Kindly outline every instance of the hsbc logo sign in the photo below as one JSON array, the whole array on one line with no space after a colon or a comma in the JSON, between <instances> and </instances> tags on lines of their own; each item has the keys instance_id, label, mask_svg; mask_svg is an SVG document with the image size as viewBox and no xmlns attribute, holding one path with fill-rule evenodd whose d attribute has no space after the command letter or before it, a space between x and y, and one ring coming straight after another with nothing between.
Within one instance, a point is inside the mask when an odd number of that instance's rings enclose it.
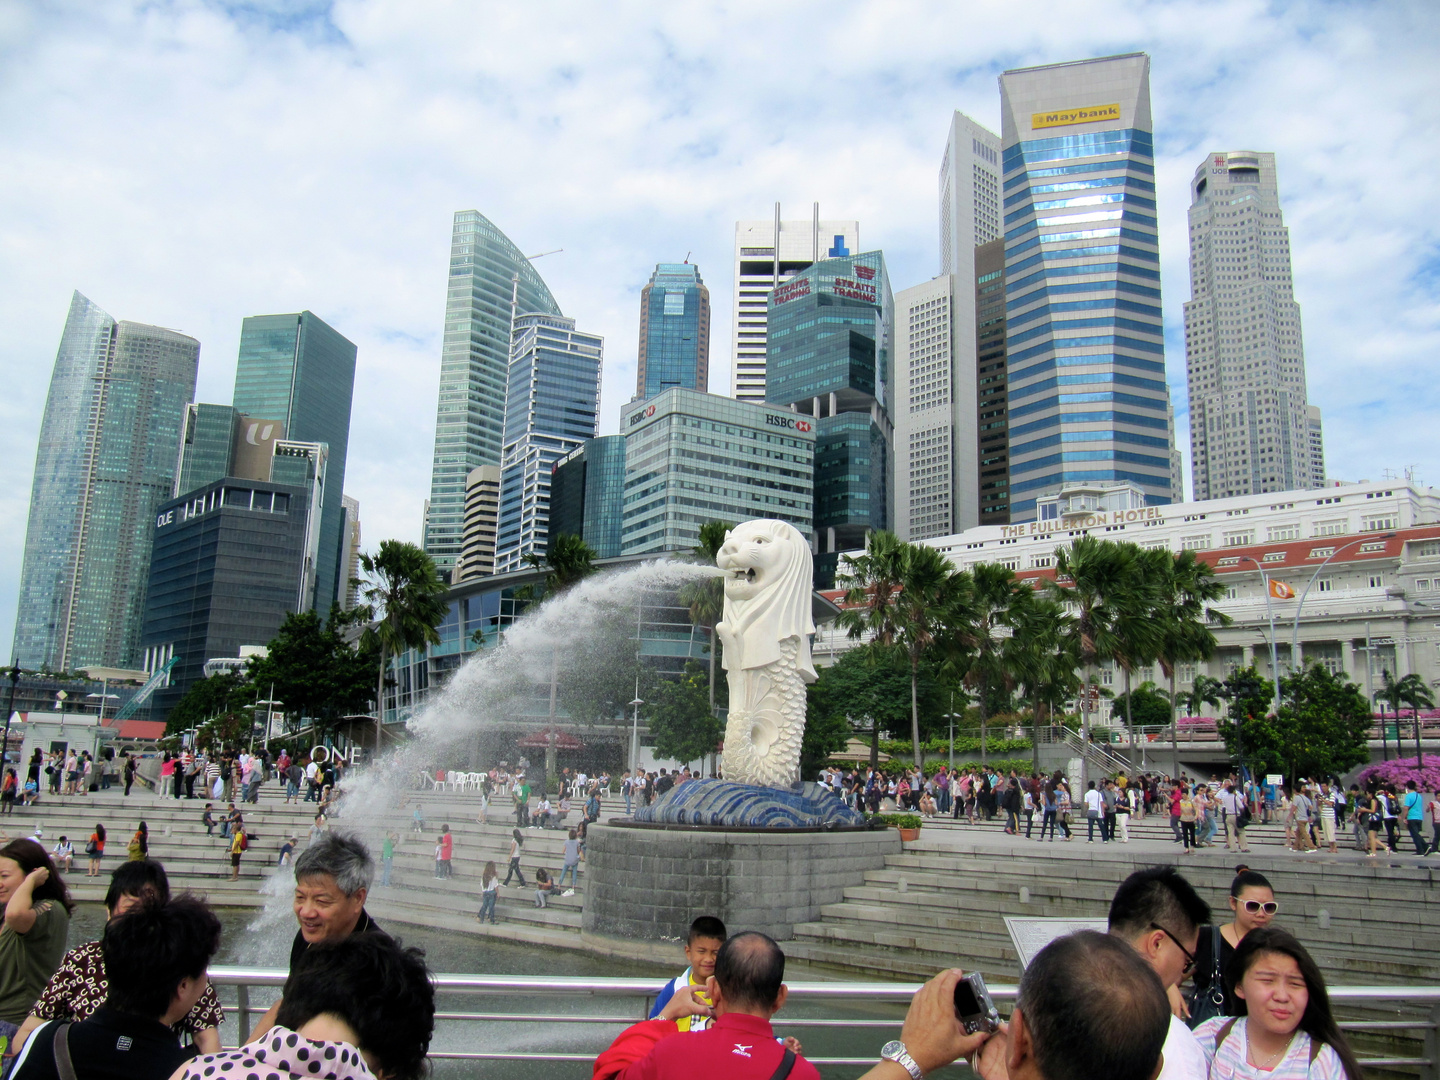
<instances>
[{"instance_id":1,"label":"hsbc logo sign","mask_svg":"<svg viewBox=\"0 0 1440 1080\"><path fill-rule=\"evenodd\" d=\"M634 426L654 416L656 409L653 404L645 409L632 415L629 419L628 426Z\"/></svg>"},{"instance_id":2,"label":"hsbc logo sign","mask_svg":"<svg viewBox=\"0 0 1440 1080\"><path fill-rule=\"evenodd\" d=\"M813 429L813 422L808 419L782 415L767 414L767 425L789 429L804 433L810 433Z\"/></svg>"}]
</instances>

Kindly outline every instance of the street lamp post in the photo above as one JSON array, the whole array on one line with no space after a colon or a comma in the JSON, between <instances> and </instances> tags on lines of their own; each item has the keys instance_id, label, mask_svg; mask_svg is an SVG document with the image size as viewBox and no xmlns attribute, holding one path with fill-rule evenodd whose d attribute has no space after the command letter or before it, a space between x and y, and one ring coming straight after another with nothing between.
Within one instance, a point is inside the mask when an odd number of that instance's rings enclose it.
<instances>
[{"instance_id":1,"label":"street lamp post","mask_svg":"<svg viewBox=\"0 0 1440 1080\"><path fill-rule=\"evenodd\" d=\"M1274 711L1277 717L1280 709L1280 674L1278 666L1278 649L1276 639L1273 606L1271 600L1270 579L1268 573L1259 561L1250 556L1240 556L1241 561L1247 561L1254 564L1261 575L1264 589L1269 627L1269 643L1272 663L1273 693ZM1292 667L1294 659L1293 646L1292 648ZM1243 761L1241 764L1243 777Z\"/></svg>"},{"instance_id":2,"label":"street lamp post","mask_svg":"<svg viewBox=\"0 0 1440 1080\"><path fill-rule=\"evenodd\" d=\"M638 708L645 703L638 696L638 676L635 685L636 697L629 703L633 710L632 721L631 764L632 779L638 770Z\"/></svg>"},{"instance_id":3,"label":"street lamp post","mask_svg":"<svg viewBox=\"0 0 1440 1080\"><path fill-rule=\"evenodd\" d=\"M8 763L8 740L11 724L11 718L14 713L14 704L18 682L21 676L21 670L18 666L18 660L14 660L7 674L10 681L9 696L6 713L3 741L0 745L0 759Z\"/></svg>"},{"instance_id":4,"label":"street lamp post","mask_svg":"<svg viewBox=\"0 0 1440 1080\"><path fill-rule=\"evenodd\" d=\"M256 702L256 704L264 704L267 708L264 748L268 751L268 746L273 719L274 706L278 704L285 704L281 701L273 698L274 683L272 679L269 696L265 700Z\"/></svg>"},{"instance_id":5,"label":"street lamp post","mask_svg":"<svg viewBox=\"0 0 1440 1080\"><path fill-rule=\"evenodd\" d=\"M1292 632L1292 649L1291 664L1292 668L1298 669L1299 643L1299 623L1304 604L1311 588L1326 565L1346 549L1371 541L1394 538L1396 532L1389 532L1366 537L1361 537L1339 546L1319 564L1301 593L1294 617Z\"/></svg>"}]
</instances>

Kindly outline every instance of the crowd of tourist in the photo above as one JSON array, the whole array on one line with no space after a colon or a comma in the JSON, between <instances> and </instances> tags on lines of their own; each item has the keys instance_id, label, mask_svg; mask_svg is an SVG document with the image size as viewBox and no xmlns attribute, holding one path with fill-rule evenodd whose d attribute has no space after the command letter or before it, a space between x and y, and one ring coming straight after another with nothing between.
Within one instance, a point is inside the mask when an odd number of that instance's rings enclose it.
<instances>
[{"instance_id":1,"label":"crowd of tourist","mask_svg":"<svg viewBox=\"0 0 1440 1080\"><path fill-rule=\"evenodd\" d=\"M165 868L149 858L126 861L112 873L105 901L107 920L101 938L66 951L73 902L61 873L41 844L25 838L0 848L0 902L5 910L0 945L0 1063L11 1080L154 1080L257 1076L319 1080L416 1080L425 1073L435 1011L433 982L419 950L404 948L382 931L364 908L375 868L367 847L355 839L329 832L296 859L294 909L297 925L283 997L266 1013L239 1049L222 1051L219 1030L224 1014L206 973L221 944L222 925L204 902L190 895L172 896Z\"/></svg>"},{"instance_id":2,"label":"crowd of tourist","mask_svg":"<svg viewBox=\"0 0 1440 1080\"><path fill-rule=\"evenodd\" d=\"M961 970L942 971L913 997L899 1040L886 1043L864 1080L918 1080L936 1068L963 1058L983 1080L1343 1080L1362 1080L1362 1069L1331 1013L1324 978L1299 939L1271 924L1279 907L1265 878L1242 867L1230 891L1231 923L1215 924L1208 904L1173 865L1136 870L1120 884L1111 901L1105 934L1087 930L1055 938L1023 970L1017 1003L1007 1022L959 1014ZM771 1021L785 1006L784 951L768 936L748 931L729 936L721 920L704 915L692 923L685 947L686 969L663 987L647 1020L623 1031L594 1063L594 1080L647 1080L696 1075L758 1080L820 1076L795 1039L777 1039ZM1181 988L1193 971L1196 985L1188 996Z\"/></svg>"},{"instance_id":3,"label":"crowd of tourist","mask_svg":"<svg viewBox=\"0 0 1440 1080\"><path fill-rule=\"evenodd\" d=\"M944 816L974 824L1003 818L1005 834L1046 841L1075 839L1083 820L1086 842L1129 842L1129 822L1153 815L1168 817L1174 842L1186 853L1223 842L1227 850L1249 852L1246 831L1254 821L1283 823L1285 847L1298 852L1337 851L1347 822L1353 832L1354 848L1376 857L1381 851L1400 852L1400 828L1406 829L1417 856L1440 854L1440 792L1421 793L1413 780L1402 790L1375 780L1345 789L1337 779L1301 780L1290 786L1229 777L1204 781L1155 773L1129 777L1122 773L1091 782L1078 795L1060 770L1048 775L984 768L951 769L944 764L927 773L917 767L897 772L859 766L847 772L835 766L822 769L818 781L860 812L909 811L929 820Z\"/></svg>"}]
</instances>

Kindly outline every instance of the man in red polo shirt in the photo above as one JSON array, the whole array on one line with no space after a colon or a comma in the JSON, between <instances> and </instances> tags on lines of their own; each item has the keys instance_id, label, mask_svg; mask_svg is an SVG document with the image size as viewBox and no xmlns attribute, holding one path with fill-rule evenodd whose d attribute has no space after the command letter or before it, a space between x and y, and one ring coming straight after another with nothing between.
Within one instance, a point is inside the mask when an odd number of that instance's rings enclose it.
<instances>
[{"instance_id":1,"label":"man in red polo shirt","mask_svg":"<svg viewBox=\"0 0 1440 1080\"><path fill-rule=\"evenodd\" d=\"M789 1054L788 1080L820 1080L815 1066L777 1042L769 1020L785 1003L787 991L783 983L785 956L775 941L761 933L745 931L726 940L717 957L714 975L707 980L708 995L713 1005L714 1022L702 1032L675 1033L675 1025L668 1016L636 1026L622 1035L596 1066L595 1076L618 1076L620 1080L654 1080L682 1076L689 1080L772 1080ZM612 1072L604 1066L606 1059L632 1062L621 1071ZM658 1039L646 1055L636 1060L650 1039ZM680 995L671 1001L678 1006Z\"/></svg>"}]
</instances>

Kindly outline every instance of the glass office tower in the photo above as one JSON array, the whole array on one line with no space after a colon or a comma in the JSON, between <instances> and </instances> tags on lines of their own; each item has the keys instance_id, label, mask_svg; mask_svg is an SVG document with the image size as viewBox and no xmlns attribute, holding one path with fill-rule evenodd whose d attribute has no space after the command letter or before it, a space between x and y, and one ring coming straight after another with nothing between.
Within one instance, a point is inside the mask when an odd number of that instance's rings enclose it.
<instances>
[{"instance_id":1,"label":"glass office tower","mask_svg":"<svg viewBox=\"0 0 1440 1080\"><path fill-rule=\"evenodd\" d=\"M195 394L199 341L171 330L115 320L77 291L73 296L54 368L39 439L21 578L14 650L22 667L67 670L96 665L134 668L139 662L141 625L156 508L172 494L184 406Z\"/></svg>"},{"instance_id":2,"label":"glass office tower","mask_svg":"<svg viewBox=\"0 0 1440 1080\"><path fill-rule=\"evenodd\" d=\"M707 391L710 326L710 299L697 267L686 262L681 264L658 264L649 284L642 290L636 401L644 400L672 387Z\"/></svg>"},{"instance_id":3,"label":"glass office tower","mask_svg":"<svg viewBox=\"0 0 1440 1080\"><path fill-rule=\"evenodd\" d=\"M516 317L515 346L509 369L495 561L496 574L521 569L527 553L543 554L548 548L548 511L552 465L597 433L603 338L575 330L575 320L553 315L531 313Z\"/></svg>"},{"instance_id":4,"label":"glass office tower","mask_svg":"<svg viewBox=\"0 0 1440 1080\"><path fill-rule=\"evenodd\" d=\"M1009 440L1011 521L1034 521L1036 496L1056 492L1063 483L1115 480L1137 482L1151 504L1172 502L1171 453L1162 319L1148 57L1139 53L1004 72L1001 77Z\"/></svg>"},{"instance_id":5,"label":"glass office tower","mask_svg":"<svg viewBox=\"0 0 1440 1080\"><path fill-rule=\"evenodd\" d=\"M325 444L328 448L327 479L322 510L314 606L324 617L332 604L343 598L342 577L345 544L342 500L356 362L356 346L311 312L249 317L243 320L233 405L240 413L281 422L287 439Z\"/></svg>"},{"instance_id":6,"label":"glass office tower","mask_svg":"<svg viewBox=\"0 0 1440 1080\"><path fill-rule=\"evenodd\" d=\"M525 255L483 215L473 210L454 214L431 485L424 546L446 576L453 570L462 548L466 483L471 470L482 465L501 465L504 440L506 388L509 368L512 311L562 314L550 291ZM519 298L512 309L512 296Z\"/></svg>"},{"instance_id":7,"label":"glass office tower","mask_svg":"<svg viewBox=\"0 0 1440 1080\"><path fill-rule=\"evenodd\" d=\"M549 526L550 543L558 534L578 535L594 550L598 558L614 558L622 554L623 502L626 472L626 439L624 435L608 435L589 440L557 461L553 469L550 495Z\"/></svg>"},{"instance_id":8,"label":"glass office tower","mask_svg":"<svg viewBox=\"0 0 1440 1080\"><path fill-rule=\"evenodd\" d=\"M816 429L813 521L817 544L817 584L832 579L839 552L863 548L867 531L892 528L891 451L893 435L889 413L891 394L891 351L894 339L894 304L882 253L877 251L819 261L769 293L765 400L814 419Z\"/></svg>"}]
</instances>

